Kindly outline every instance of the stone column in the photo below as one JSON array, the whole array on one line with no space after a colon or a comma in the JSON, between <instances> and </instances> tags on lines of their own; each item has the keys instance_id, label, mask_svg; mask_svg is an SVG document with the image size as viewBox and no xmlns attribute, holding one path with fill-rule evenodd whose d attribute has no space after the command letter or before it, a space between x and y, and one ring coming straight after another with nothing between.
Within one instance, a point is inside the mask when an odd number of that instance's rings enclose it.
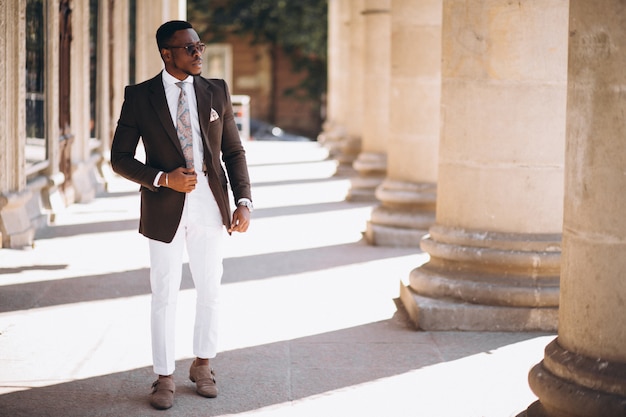
<instances>
[{"instance_id":1,"label":"stone column","mask_svg":"<svg viewBox=\"0 0 626 417\"><path fill-rule=\"evenodd\" d=\"M441 330L451 329L508 331L555 330L557 325L560 249L562 220L568 25L567 21L568 3L560 0L541 0L530 2L512 2L504 0L443 0L441 132L436 222L420 245L430 256L430 261L411 272L408 286L402 286L401 297L414 322L422 329Z\"/></svg>"},{"instance_id":2,"label":"stone column","mask_svg":"<svg viewBox=\"0 0 626 417\"><path fill-rule=\"evenodd\" d=\"M585 416L622 417L626 415L626 328L623 321L626 316L626 182L626 116L623 111L626 104L626 50L620 46L626 43L626 5L620 0L602 0L594 2L571 0L570 6L568 90L567 109L567 137L563 239L563 253L558 338L546 347L544 360L532 369L529 376L530 387L540 399L523 414L532 417L581 417Z\"/></svg>"},{"instance_id":3,"label":"stone column","mask_svg":"<svg viewBox=\"0 0 626 417\"><path fill-rule=\"evenodd\" d=\"M110 95L111 69L110 71L111 49L115 47L111 44L110 11L108 2L98 2L97 52L97 59L96 98L96 123L95 136L100 140L101 152L109 159L110 148L113 132L111 128L111 119L113 118L117 121L118 114L114 116L111 112L111 99ZM137 49L142 49L139 45ZM140 0L138 3L137 7L139 7Z\"/></svg>"},{"instance_id":4,"label":"stone column","mask_svg":"<svg viewBox=\"0 0 626 417\"><path fill-rule=\"evenodd\" d=\"M340 140L338 151L335 156L339 164L337 173L354 174L353 164L361 150L364 114L363 115L364 103L363 81L365 69L364 64L365 32L363 14L364 0L342 0L342 9L347 15L346 43L341 46L347 60L345 71L345 91L347 95L345 109L345 135Z\"/></svg>"},{"instance_id":5,"label":"stone column","mask_svg":"<svg viewBox=\"0 0 626 417\"><path fill-rule=\"evenodd\" d=\"M17 248L33 244L34 228L27 209L27 203L34 196L26 187L26 174L24 170L26 137L25 124L25 12L26 0L11 0L0 3L0 47L5 55L0 60L0 247Z\"/></svg>"},{"instance_id":6,"label":"stone column","mask_svg":"<svg viewBox=\"0 0 626 417\"><path fill-rule=\"evenodd\" d=\"M169 20L186 20L186 0L136 0L136 48L135 52L136 56L136 81L139 82L146 80L157 74L159 70L163 68L163 64L156 44L155 35L159 26Z\"/></svg>"},{"instance_id":7,"label":"stone column","mask_svg":"<svg viewBox=\"0 0 626 417\"><path fill-rule=\"evenodd\" d=\"M362 91L362 150L352 165L359 175L352 178L351 188L346 199L355 201L362 200L375 200L375 188L382 183L386 173L386 150L389 134L389 110L391 34L391 19L390 14L391 0L364 0L362 12L364 21L363 68L363 82L360 87Z\"/></svg>"},{"instance_id":8,"label":"stone column","mask_svg":"<svg viewBox=\"0 0 626 417\"><path fill-rule=\"evenodd\" d=\"M90 93L88 88L90 81L90 49L89 22L90 8L88 2L73 2L72 17L72 29L73 35L71 47L72 56L71 67L70 87L71 97L70 101L72 118L71 123L74 136L74 142L72 146L72 184L75 202L85 203L93 200L102 182L97 169L97 163L101 158L101 152L97 152L92 155L92 146L90 128Z\"/></svg>"},{"instance_id":9,"label":"stone column","mask_svg":"<svg viewBox=\"0 0 626 417\"><path fill-rule=\"evenodd\" d=\"M21 168L24 164L25 158L24 150L25 146L25 52L25 12L26 0L10 0L0 4L0 46L4 55L0 63L0 151L0 193L23 190L26 184L26 176Z\"/></svg>"},{"instance_id":10,"label":"stone column","mask_svg":"<svg viewBox=\"0 0 626 417\"><path fill-rule=\"evenodd\" d=\"M155 40L155 33L159 26L167 20L164 17L162 0L151 1L143 0L137 0L136 5L136 41L135 52L136 60L135 79L138 83L146 80L154 76L163 66Z\"/></svg>"},{"instance_id":11,"label":"stone column","mask_svg":"<svg viewBox=\"0 0 626 417\"><path fill-rule=\"evenodd\" d=\"M59 0L52 0L46 3L45 12L46 16L45 39L46 46L45 63L46 70L45 81L45 134L47 146L47 153L49 164L45 171L46 181L45 187L41 189L42 199L46 208L50 210L50 220L54 221L56 212L63 210L66 206L60 187L65 181L65 175L59 170L60 152L59 139L61 134L59 126L59 110L58 106L59 90L59 48L60 44L59 37L60 30L59 21Z\"/></svg>"},{"instance_id":12,"label":"stone column","mask_svg":"<svg viewBox=\"0 0 626 417\"><path fill-rule=\"evenodd\" d=\"M420 240L435 220L435 210L439 133L441 81L441 40L442 0L392 0L391 13L392 23L390 113L387 178L376 190L376 197L382 204L374 209L365 235L369 243L378 245L419 247Z\"/></svg>"},{"instance_id":13,"label":"stone column","mask_svg":"<svg viewBox=\"0 0 626 417\"><path fill-rule=\"evenodd\" d=\"M111 95L112 99L111 108L111 130L115 130L123 102L125 87L129 84L130 67L128 58L130 53L129 38L129 28L127 24L122 27L117 27L113 32L113 43L115 46L111 52L113 62L111 66ZM117 0L114 7L112 20L115 22L125 22L129 20L129 0Z\"/></svg>"},{"instance_id":14,"label":"stone column","mask_svg":"<svg viewBox=\"0 0 626 417\"><path fill-rule=\"evenodd\" d=\"M326 113L323 130L318 136L317 140L329 150L329 156L341 163L343 159L341 155L342 151L342 142L346 139L347 133L346 122L348 111L350 76L350 16L351 2L343 0L329 0L328 5L328 74L326 104ZM349 160L350 166L353 160Z\"/></svg>"},{"instance_id":15,"label":"stone column","mask_svg":"<svg viewBox=\"0 0 626 417\"><path fill-rule=\"evenodd\" d=\"M99 170L106 183L114 174L110 167L110 141L117 125L124 98L125 87L129 84L130 73L129 54L130 54L129 29L129 25L120 25L110 32L112 37L111 44L115 46L108 51L108 55L111 62L110 66L110 70L108 74L109 82L108 86L102 85L103 89L108 88L107 96L110 97L108 114L102 114L103 120L107 122L108 126L105 132L100 132L100 136L106 134L106 140L101 140L102 152L102 158L98 164ZM129 0L118 0L114 3L110 18L114 22L128 22L130 9ZM154 41L154 49L156 49L156 41Z\"/></svg>"}]
</instances>

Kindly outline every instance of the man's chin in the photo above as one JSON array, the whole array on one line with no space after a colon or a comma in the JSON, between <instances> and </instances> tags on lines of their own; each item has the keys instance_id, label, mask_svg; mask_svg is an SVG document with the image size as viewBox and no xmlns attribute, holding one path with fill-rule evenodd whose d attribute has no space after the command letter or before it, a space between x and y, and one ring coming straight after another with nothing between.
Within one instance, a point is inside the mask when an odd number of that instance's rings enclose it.
<instances>
[{"instance_id":1,"label":"man's chin","mask_svg":"<svg viewBox=\"0 0 626 417\"><path fill-rule=\"evenodd\" d=\"M199 65L193 65L191 72L192 72L192 75L201 75L203 66L202 63L197 64Z\"/></svg>"},{"instance_id":2,"label":"man's chin","mask_svg":"<svg viewBox=\"0 0 626 417\"><path fill-rule=\"evenodd\" d=\"M202 71L202 68L196 69L198 68L196 68L189 70L185 71L186 74L192 76L197 76L201 75Z\"/></svg>"}]
</instances>

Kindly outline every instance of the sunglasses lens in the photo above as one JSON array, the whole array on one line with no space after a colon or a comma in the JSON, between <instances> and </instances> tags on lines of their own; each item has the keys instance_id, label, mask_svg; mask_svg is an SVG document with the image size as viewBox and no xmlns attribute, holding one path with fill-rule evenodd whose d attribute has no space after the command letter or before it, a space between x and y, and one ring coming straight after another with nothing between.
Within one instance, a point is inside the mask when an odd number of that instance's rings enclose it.
<instances>
[{"instance_id":1,"label":"sunglasses lens","mask_svg":"<svg viewBox=\"0 0 626 417\"><path fill-rule=\"evenodd\" d=\"M203 44L200 44L196 45L189 45L185 48L188 54L193 56L194 55L198 52L201 54L202 54L205 48L205 45Z\"/></svg>"}]
</instances>

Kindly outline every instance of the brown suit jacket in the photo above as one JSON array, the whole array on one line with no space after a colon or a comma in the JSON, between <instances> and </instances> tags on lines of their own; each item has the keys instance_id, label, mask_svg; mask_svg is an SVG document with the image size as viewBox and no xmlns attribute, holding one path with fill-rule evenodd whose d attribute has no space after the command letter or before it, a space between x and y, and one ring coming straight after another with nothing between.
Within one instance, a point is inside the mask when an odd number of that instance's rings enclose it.
<instances>
[{"instance_id":1,"label":"brown suit jacket","mask_svg":"<svg viewBox=\"0 0 626 417\"><path fill-rule=\"evenodd\" d=\"M111 164L115 172L141 185L141 210L139 232L149 238L165 242L171 242L180 222L186 194L164 187L156 187L152 184L159 171L168 172L185 165L185 161L177 134L167 104L161 72L156 77L125 89L125 98L111 147ZM227 84L222 80L194 76L194 83L207 177L198 172L198 180L208 179L210 187L220 209L224 225L230 228L231 216L225 168L228 173L235 202L242 198L251 199L250 185L245 154L235 122ZM145 164L134 158L140 137L143 142L146 155ZM220 117L210 122L212 107Z\"/></svg>"}]
</instances>

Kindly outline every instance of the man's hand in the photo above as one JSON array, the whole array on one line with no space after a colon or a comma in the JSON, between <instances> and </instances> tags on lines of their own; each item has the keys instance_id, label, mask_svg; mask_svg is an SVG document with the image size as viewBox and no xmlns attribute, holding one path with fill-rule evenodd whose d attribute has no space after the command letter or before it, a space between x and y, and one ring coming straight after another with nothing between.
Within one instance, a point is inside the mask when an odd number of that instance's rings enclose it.
<instances>
[{"instance_id":1,"label":"man's hand","mask_svg":"<svg viewBox=\"0 0 626 417\"><path fill-rule=\"evenodd\" d=\"M242 233L246 232L249 226L250 222L250 213L247 207L239 205L234 212L231 224L231 226L228 230L229 234L235 231Z\"/></svg>"},{"instance_id":2,"label":"man's hand","mask_svg":"<svg viewBox=\"0 0 626 417\"><path fill-rule=\"evenodd\" d=\"M159 181L162 186L164 185L178 192L188 193L194 190L197 182L197 173L191 168L180 167L168 173L167 174L167 184L165 181L166 174L162 175Z\"/></svg>"}]
</instances>

